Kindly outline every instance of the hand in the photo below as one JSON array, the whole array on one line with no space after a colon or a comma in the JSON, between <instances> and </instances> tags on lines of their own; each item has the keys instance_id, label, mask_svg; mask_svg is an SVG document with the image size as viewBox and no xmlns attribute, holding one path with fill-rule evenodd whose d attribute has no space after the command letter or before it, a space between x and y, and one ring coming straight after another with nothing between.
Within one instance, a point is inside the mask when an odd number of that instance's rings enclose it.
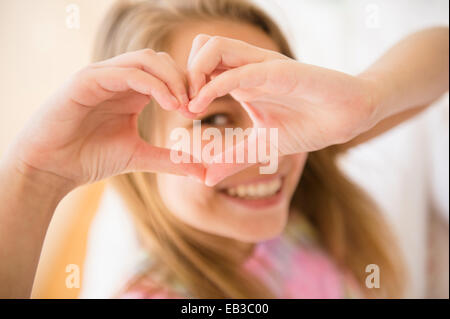
<instances>
[{"instance_id":1,"label":"hand","mask_svg":"<svg viewBox=\"0 0 450 319\"><path fill-rule=\"evenodd\" d=\"M200 35L195 38L188 62L188 76L192 99L187 107L194 113L203 112L215 98L229 94L240 103L254 123L254 127L278 128L278 152L279 156L317 150L335 144L347 142L375 124L375 104L374 100L376 89L374 82L339 72L298 62L279 53L259 48L238 40ZM229 175L248 166L248 165L216 165L208 168L206 179L207 184L212 185ZM243 143L234 147L247 147Z\"/></svg>"},{"instance_id":2,"label":"hand","mask_svg":"<svg viewBox=\"0 0 450 319\"><path fill-rule=\"evenodd\" d=\"M157 147L148 144L140 138L137 129L137 117L152 96L165 110L175 110L188 103L185 74L179 69L167 54L146 49L121 55L105 61L93 64L78 72L68 80L65 84L34 116L13 147L14 160L20 168L52 174L75 186L96 181L126 172L139 171L164 172L183 175L189 175L201 180L204 176L204 167L200 164L176 164L170 161L170 150Z\"/></svg>"}]
</instances>

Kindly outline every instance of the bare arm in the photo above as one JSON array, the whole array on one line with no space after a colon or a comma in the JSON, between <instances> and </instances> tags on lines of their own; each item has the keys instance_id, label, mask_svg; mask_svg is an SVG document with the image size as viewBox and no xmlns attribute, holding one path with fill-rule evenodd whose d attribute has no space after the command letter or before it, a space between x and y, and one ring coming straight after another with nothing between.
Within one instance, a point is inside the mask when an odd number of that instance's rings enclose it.
<instances>
[{"instance_id":1,"label":"bare arm","mask_svg":"<svg viewBox=\"0 0 450 319\"><path fill-rule=\"evenodd\" d=\"M332 145L341 150L367 141L417 114L448 90L449 44L448 28L439 27L422 30L407 37L398 43L362 74L356 76L296 61L277 52L262 49L237 40L206 35L197 35L188 63L189 86L192 90L188 109L194 113L204 112L216 97L228 94L243 105L253 122L254 127L278 127L278 155L284 155L315 151ZM247 167L250 163L228 167L214 166L208 168L206 179L207 185L213 185L225 177ZM245 148L244 142L234 148ZM207 82L208 75L212 79Z\"/></svg>"},{"instance_id":2,"label":"bare arm","mask_svg":"<svg viewBox=\"0 0 450 319\"><path fill-rule=\"evenodd\" d=\"M47 228L54 212L59 202L70 190L72 186L69 182L55 175L37 171L25 166L19 167L6 156L0 164L0 209L0 261L0 298L26 298L30 296L33 282Z\"/></svg>"},{"instance_id":3,"label":"bare arm","mask_svg":"<svg viewBox=\"0 0 450 319\"><path fill-rule=\"evenodd\" d=\"M176 164L170 161L170 150L151 145L141 139L137 131L137 116L153 97L165 109L177 109L182 102L182 97L178 101L168 88L187 98L183 75L166 57L150 50L142 50L127 53L85 68L75 74L36 112L0 162L0 249L0 298L29 298L46 231L55 209L62 198L75 187L124 173L136 171L163 172L202 178L204 167L197 163Z\"/></svg>"},{"instance_id":4,"label":"bare arm","mask_svg":"<svg viewBox=\"0 0 450 319\"><path fill-rule=\"evenodd\" d=\"M437 27L420 31L405 38L389 50L376 62L359 76L374 81L377 87L381 88L380 93L376 98L379 104L375 126L349 142L340 146L342 150L362 143L381 134L424 111L428 106L448 90L449 84L449 29L445 27Z\"/></svg>"}]
</instances>

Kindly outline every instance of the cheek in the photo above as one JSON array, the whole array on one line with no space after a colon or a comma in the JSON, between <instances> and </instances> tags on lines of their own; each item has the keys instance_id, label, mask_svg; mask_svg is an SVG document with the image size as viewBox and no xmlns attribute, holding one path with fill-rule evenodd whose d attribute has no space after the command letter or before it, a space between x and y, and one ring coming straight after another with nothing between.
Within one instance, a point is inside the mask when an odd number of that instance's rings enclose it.
<instances>
[{"instance_id":1,"label":"cheek","mask_svg":"<svg viewBox=\"0 0 450 319\"><path fill-rule=\"evenodd\" d=\"M298 154L292 155L296 164L298 172L301 173L303 170L306 163L308 157L308 153L302 153Z\"/></svg>"},{"instance_id":2,"label":"cheek","mask_svg":"<svg viewBox=\"0 0 450 319\"><path fill-rule=\"evenodd\" d=\"M210 210L210 206L214 195L212 189L201 184L187 177L167 174L157 174L157 185L159 193L165 205L169 210L172 213L184 221L188 223L194 219L197 220Z\"/></svg>"},{"instance_id":3,"label":"cheek","mask_svg":"<svg viewBox=\"0 0 450 319\"><path fill-rule=\"evenodd\" d=\"M294 189L296 185L297 185L301 178L302 173L308 157L308 153L300 153L302 154L288 155L286 159L289 162L290 172L288 176L289 178L289 184L291 184Z\"/></svg>"}]
</instances>

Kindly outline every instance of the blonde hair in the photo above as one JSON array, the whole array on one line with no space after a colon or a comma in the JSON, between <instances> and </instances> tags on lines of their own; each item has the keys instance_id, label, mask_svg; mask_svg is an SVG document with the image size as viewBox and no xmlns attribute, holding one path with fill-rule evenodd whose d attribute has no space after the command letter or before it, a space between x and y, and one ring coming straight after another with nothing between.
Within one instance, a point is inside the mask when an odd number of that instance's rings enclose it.
<instances>
[{"instance_id":1,"label":"blonde hair","mask_svg":"<svg viewBox=\"0 0 450 319\"><path fill-rule=\"evenodd\" d=\"M293 197L292 206L314 226L323 246L339 266L351 271L367 297L400 297L402 290L402 264L400 255L387 225L373 202L340 172L336 164L337 148L332 147L310 153L301 179ZM175 278L183 283L191 296L199 298L269 298L274 296L263 284L249 274L245 273L234 260L232 251L233 240L198 231L178 221L167 209L158 193L155 174L140 172L114 176L113 182L128 203L143 241L152 252L157 261L150 271L158 275L162 284ZM279 47L282 54L294 58L288 43L281 31L268 15L248 1L230 0L173 0L153 1L120 2L110 12L103 23L97 39L94 58L97 62L125 52L146 48L161 52L166 48L172 31L178 26L189 21L222 19L250 24L270 36ZM141 137L150 142L155 142L151 132L156 124L156 105L152 101L139 116L138 126ZM380 289L365 289L366 266L370 264L377 264L381 270Z\"/></svg>"}]
</instances>

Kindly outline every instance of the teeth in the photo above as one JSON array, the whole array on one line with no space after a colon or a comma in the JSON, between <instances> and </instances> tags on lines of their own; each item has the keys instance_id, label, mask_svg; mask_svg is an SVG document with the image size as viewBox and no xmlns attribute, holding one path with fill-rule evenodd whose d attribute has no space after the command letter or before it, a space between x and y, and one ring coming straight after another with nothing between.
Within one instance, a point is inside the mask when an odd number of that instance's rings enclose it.
<instances>
[{"instance_id":1,"label":"teeth","mask_svg":"<svg viewBox=\"0 0 450 319\"><path fill-rule=\"evenodd\" d=\"M237 195L240 197L245 197L245 196L247 193L246 189L248 189L245 186L241 185L237 187Z\"/></svg>"},{"instance_id":2,"label":"teeth","mask_svg":"<svg viewBox=\"0 0 450 319\"><path fill-rule=\"evenodd\" d=\"M257 196L259 192L258 193L258 189L257 186L253 185L249 185L247 188L247 192L248 196Z\"/></svg>"},{"instance_id":3,"label":"teeth","mask_svg":"<svg viewBox=\"0 0 450 319\"><path fill-rule=\"evenodd\" d=\"M247 198L260 198L272 196L278 192L282 185L281 177L274 180L266 183L261 183L245 185L239 185L239 186L226 189L227 194L234 197Z\"/></svg>"}]
</instances>

